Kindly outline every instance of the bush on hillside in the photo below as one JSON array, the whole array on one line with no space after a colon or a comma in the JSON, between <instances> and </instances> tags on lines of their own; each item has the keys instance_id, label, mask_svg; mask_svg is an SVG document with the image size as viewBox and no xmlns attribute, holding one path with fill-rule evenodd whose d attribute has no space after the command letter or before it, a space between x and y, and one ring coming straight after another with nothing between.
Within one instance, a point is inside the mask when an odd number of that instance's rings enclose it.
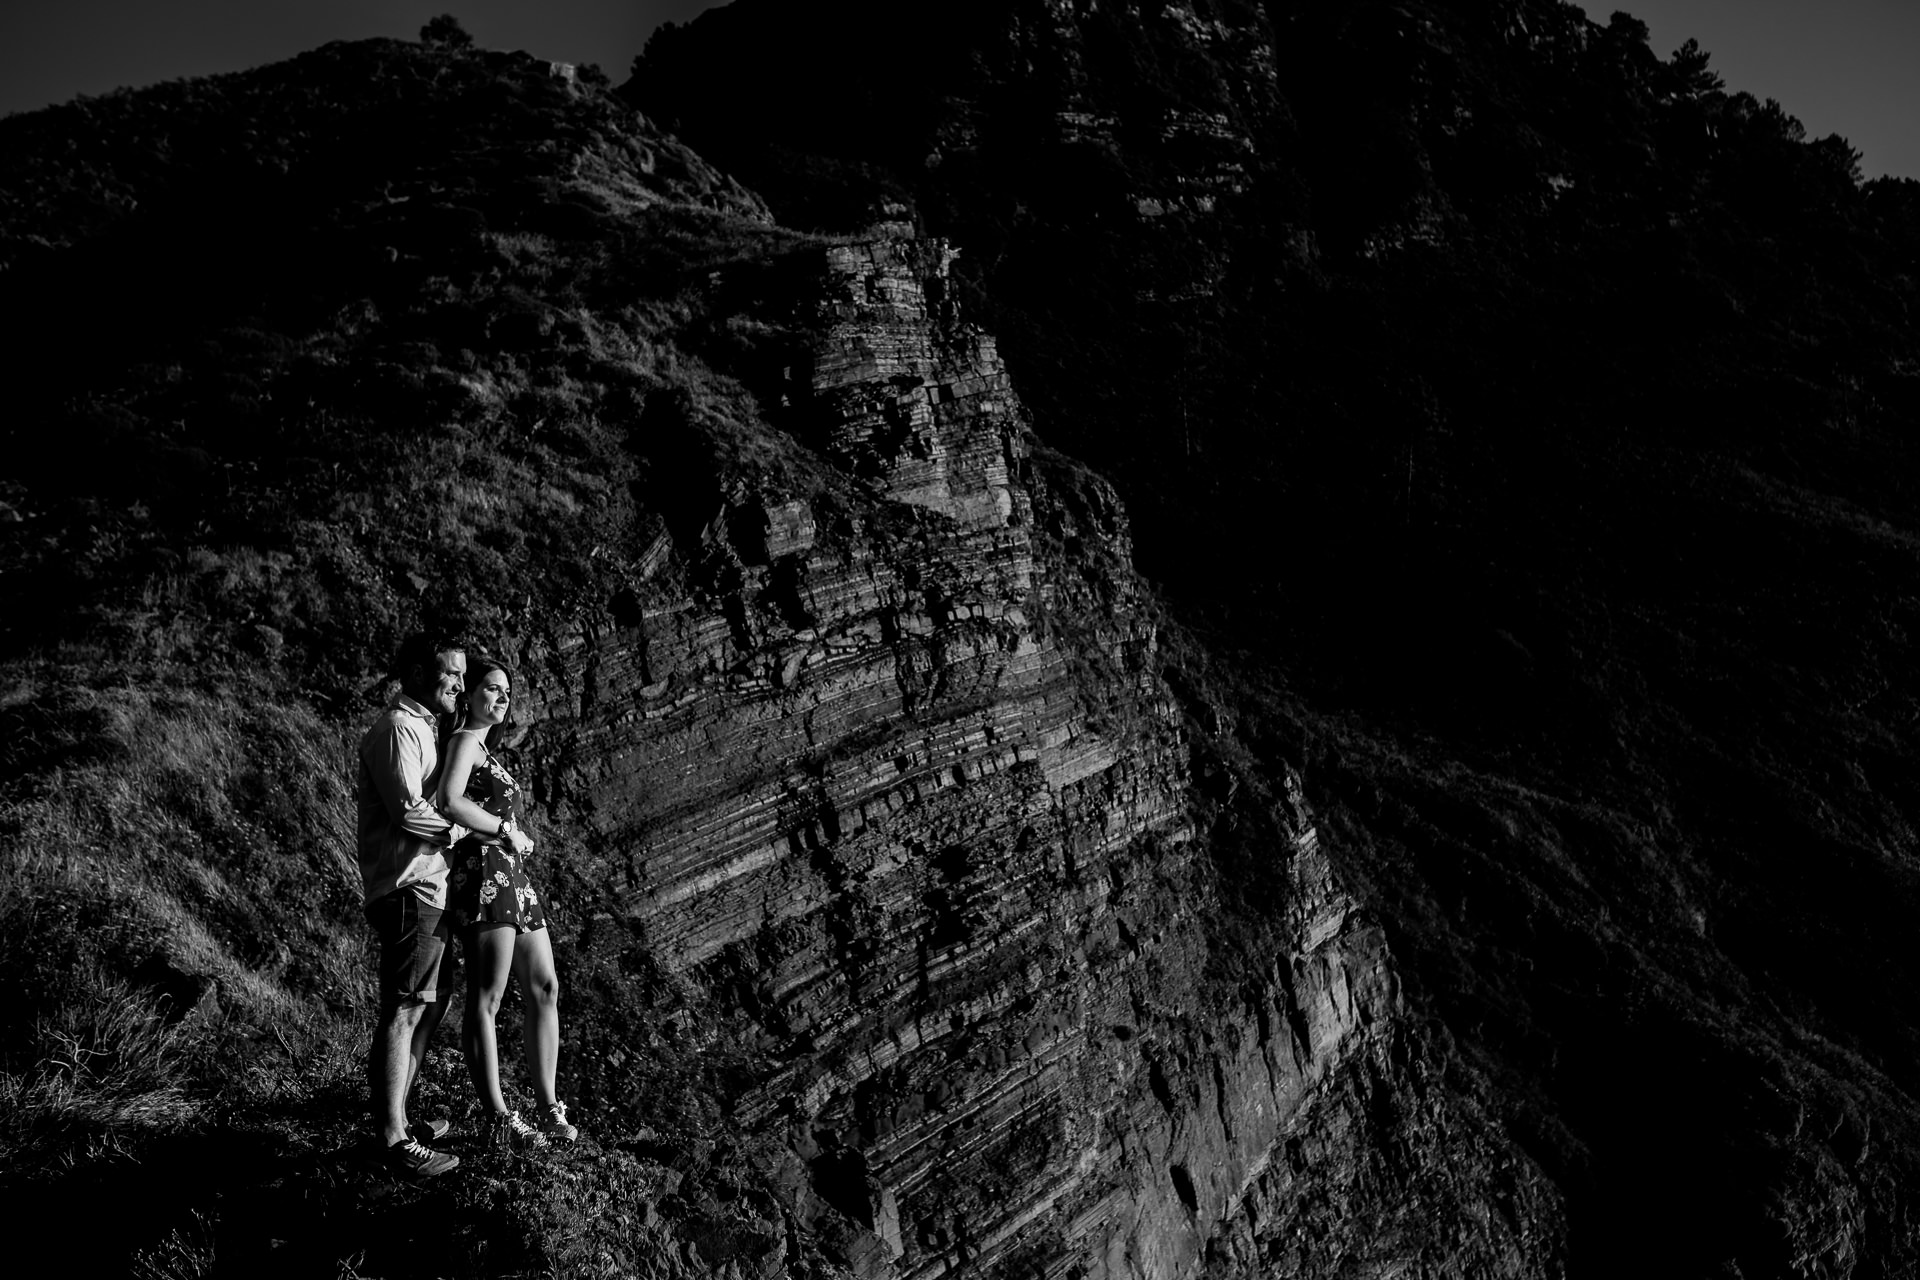
<instances>
[{"instance_id":1,"label":"bush on hillside","mask_svg":"<svg viewBox=\"0 0 1920 1280\"><path fill-rule=\"evenodd\" d=\"M432 18L422 26L419 33L422 43L450 50L466 49L473 45L473 38L464 28L457 17L450 13L443 13Z\"/></svg>"}]
</instances>

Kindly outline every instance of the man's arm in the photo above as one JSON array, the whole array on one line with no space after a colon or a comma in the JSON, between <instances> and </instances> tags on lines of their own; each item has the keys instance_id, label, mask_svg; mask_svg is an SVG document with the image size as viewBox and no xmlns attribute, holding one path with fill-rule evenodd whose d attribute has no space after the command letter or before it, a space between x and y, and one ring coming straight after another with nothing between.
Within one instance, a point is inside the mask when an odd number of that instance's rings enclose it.
<instances>
[{"instance_id":1,"label":"man's arm","mask_svg":"<svg viewBox=\"0 0 1920 1280\"><path fill-rule=\"evenodd\" d=\"M381 731L370 737L363 758L384 806L397 827L416 838L435 844L450 844L458 840L465 832L447 819L422 795L426 766L424 750L416 735L405 732L389 720L380 725Z\"/></svg>"}]
</instances>

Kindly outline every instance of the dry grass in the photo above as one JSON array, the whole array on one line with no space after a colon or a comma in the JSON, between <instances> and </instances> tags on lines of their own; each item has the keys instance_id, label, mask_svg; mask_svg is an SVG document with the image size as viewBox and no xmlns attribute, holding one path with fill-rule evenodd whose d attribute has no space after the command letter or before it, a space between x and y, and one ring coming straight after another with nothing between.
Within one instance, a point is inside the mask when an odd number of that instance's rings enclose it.
<instances>
[{"instance_id":1,"label":"dry grass","mask_svg":"<svg viewBox=\"0 0 1920 1280\"><path fill-rule=\"evenodd\" d=\"M137 1252L132 1261L131 1273L135 1280L203 1280L214 1273L217 1256L216 1241L216 1218L202 1211L193 1210L187 1223L175 1228L157 1245Z\"/></svg>"},{"instance_id":2,"label":"dry grass","mask_svg":"<svg viewBox=\"0 0 1920 1280\"><path fill-rule=\"evenodd\" d=\"M0 1131L12 1162L41 1158L64 1163L126 1149L128 1141L142 1134L179 1128L197 1114L180 1067L188 1036L125 983L94 971L77 974L84 995L35 1020L31 1036L43 1054L27 1071L0 1074Z\"/></svg>"},{"instance_id":3,"label":"dry grass","mask_svg":"<svg viewBox=\"0 0 1920 1280\"><path fill-rule=\"evenodd\" d=\"M356 1049L364 1043L366 942L357 918L358 882L349 844L346 745L340 733L309 714L235 692L206 691L159 679L119 688L76 683L44 670L15 684L8 708L88 748L82 759L11 780L0 816L5 843L0 859L0 916L10 1013L0 1045L0 1169L52 1168L195 1123L215 1104L310 1094L357 1075Z\"/></svg>"}]
</instances>

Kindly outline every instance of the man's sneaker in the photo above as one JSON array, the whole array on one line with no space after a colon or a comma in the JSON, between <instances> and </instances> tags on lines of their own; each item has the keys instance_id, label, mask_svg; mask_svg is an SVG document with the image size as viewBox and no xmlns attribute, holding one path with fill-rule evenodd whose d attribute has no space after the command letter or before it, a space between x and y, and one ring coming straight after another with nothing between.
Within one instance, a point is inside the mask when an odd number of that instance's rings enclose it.
<instances>
[{"instance_id":1,"label":"man's sneaker","mask_svg":"<svg viewBox=\"0 0 1920 1280\"><path fill-rule=\"evenodd\" d=\"M412 1122L408 1129L409 1137L422 1144L430 1145L445 1137L451 1128L450 1122L442 1117L429 1120Z\"/></svg>"},{"instance_id":2,"label":"man's sneaker","mask_svg":"<svg viewBox=\"0 0 1920 1280\"><path fill-rule=\"evenodd\" d=\"M489 1149L502 1150L525 1148L544 1148L549 1144L546 1135L521 1118L516 1110L490 1116L485 1137L485 1144Z\"/></svg>"},{"instance_id":3,"label":"man's sneaker","mask_svg":"<svg viewBox=\"0 0 1920 1280\"><path fill-rule=\"evenodd\" d=\"M387 1147L382 1163L388 1171L396 1176L417 1181L422 1181L451 1171L459 1165L459 1158L448 1153L435 1151L412 1137Z\"/></svg>"},{"instance_id":4,"label":"man's sneaker","mask_svg":"<svg viewBox=\"0 0 1920 1280\"><path fill-rule=\"evenodd\" d=\"M566 1103L557 1102L547 1108L537 1127L542 1134L553 1140L570 1143L578 1139L578 1129L566 1120Z\"/></svg>"}]
</instances>

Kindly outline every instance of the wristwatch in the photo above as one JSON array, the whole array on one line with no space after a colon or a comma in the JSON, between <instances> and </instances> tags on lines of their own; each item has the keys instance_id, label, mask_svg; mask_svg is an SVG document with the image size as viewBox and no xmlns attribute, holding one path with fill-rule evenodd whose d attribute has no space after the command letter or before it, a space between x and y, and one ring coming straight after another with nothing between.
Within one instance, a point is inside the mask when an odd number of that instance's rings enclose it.
<instances>
[{"instance_id":1,"label":"wristwatch","mask_svg":"<svg viewBox=\"0 0 1920 1280\"><path fill-rule=\"evenodd\" d=\"M496 835L501 838L510 838L511 834L517 829L512 817L502 818Z\"/></svg>"}]
</instances>

